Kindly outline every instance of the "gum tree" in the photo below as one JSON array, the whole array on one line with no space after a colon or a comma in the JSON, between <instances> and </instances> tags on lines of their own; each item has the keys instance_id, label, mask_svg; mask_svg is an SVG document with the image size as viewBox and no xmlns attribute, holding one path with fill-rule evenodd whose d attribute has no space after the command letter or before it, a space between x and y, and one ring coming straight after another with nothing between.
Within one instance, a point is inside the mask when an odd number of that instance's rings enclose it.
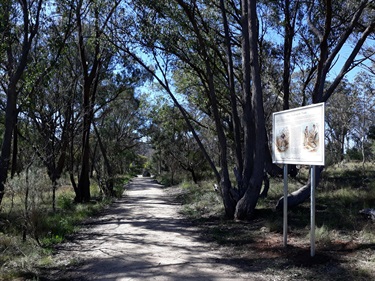
<instances>
[{"instance_id":1,"label":"gum tree","mask_svg":"<svg viewBox=\"0 0 375 281\"><path fill-rule=\"evenodd\" d=\"M75 201L80 202L87 202L91 199L90 188L90 141L91 127L94 116L94 109L96 105L96 97L98 88L101 82L101 74L110 66L111 60L114 54L113 51L103 38L106 31L108 23L115 11L120 1L111 2L105 1L93 1L77 0L75 4L76 37L82 76L82 114L83 118L82 129L82 150L79 177Z\"/></svg>"},{"instance_id":2,"label":"gum tree","mask_svg":"<svg viewBox=\"0 0 375 281\"><path fill-rule=\"evenodd\" d=\"M17 118L19 110L18 103L20 92L25 83L25 79L26 73L33 70L27 69L32 45L38 32L40 24L40 19L44 2L43 0L33 1L24 0L12 1L4 0L1 4L0 12L1 20L0 31L2 38L0 47L1 67L0 76L1 89L4 99L5 119L0 158L0 204L4 194L4 185L6 181L11 158L12 140L15 134L14 130L17 122Z\"/></svg>"}]
</instances>

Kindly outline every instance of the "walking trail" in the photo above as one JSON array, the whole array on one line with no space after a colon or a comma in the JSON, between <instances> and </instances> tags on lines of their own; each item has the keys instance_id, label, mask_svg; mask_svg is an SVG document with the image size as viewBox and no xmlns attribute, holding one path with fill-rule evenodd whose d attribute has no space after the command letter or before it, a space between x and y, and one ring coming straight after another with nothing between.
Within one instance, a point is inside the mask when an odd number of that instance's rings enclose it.
<instances>
[{"instance_id":1,"label":"walking trail","mask_svg":"<svg viewBox=\"0 0 375 281\"><path fill-rule=\"evenodd\" d=\"M60 267L66 265L65 269L55 273L55 280L106 280L111 281L132 280L272 280L263 273L244 271L233 260L225 257L225 253L215 245L203 240L199 229L193 226L178 214L179 207L163 189L151 179L138 177L133 180L126 190L123 197L114 204L99 217L92 220L69 242L62 245L54 257L55 261L60 261Z\"/></svg>"}]
</instances>

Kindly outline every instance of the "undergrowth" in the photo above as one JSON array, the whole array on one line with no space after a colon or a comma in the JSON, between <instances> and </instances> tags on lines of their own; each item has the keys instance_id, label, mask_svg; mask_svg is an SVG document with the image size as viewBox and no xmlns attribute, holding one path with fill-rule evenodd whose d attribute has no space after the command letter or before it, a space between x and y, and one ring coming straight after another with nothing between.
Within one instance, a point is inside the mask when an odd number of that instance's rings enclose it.
<instances>
[{"instance_id":1,"label":"undergrowth","mask_svg":"<svg viewBox=\"0 0 375 281\"><path fill-rule=\"evenodd\" d=\"M256 259L259 267L264 260L264 266L272 271L279 270L287 271L292 276L300 273L302 280L372 280L375 276L374 268L375 262L375 222L360 214L360 210L367 208L375 208L375 170L373 165L367 165L364 170L360 164L349 164L344 167L331 166L324 170L321 181L316 191L316 220L315 235L317 250L317 259L313 260L309 258L310 234L310 200L300 205L288 210L288 230L289 246L285 249L282 244L283 222L283 213L275 209L276 203L283 194L283 178L270 179L271 187L266 198L259 199L253 218L249 221L235 221L225 219L221 197L213 188L213 183L205 182L198 185L187 182L179 185L177 198L183 204L182 213L201 227L205 238L226 247L226 254L236 256L247 257L251 260ZM303 186L308 178L308 169L303 167L297 177L288 179L289 193ZM318 263L314 268L314 276L301 272L301 265L310 268L314 261ZM319 260L328 261L327 266L323 261L320 266ZM272 258L272 262L267 258L269 254Z\"/></svg>"},{"instance_id":2,"label":"undergrowth","mask_svg":"<svg viewBox=\"0 0 375 281\"><path fill-rule=\"evenodd\" d=\"M39 171L35 171L28 176L28 182L21 176L9 181L6 192L1 205L0 222L0 280L10 280L21 276L33 280L29 275L33 273L37 267L45 265L50 262L49 256L54 246L62 241L79 229L80 224L86 219L97 214L106 206L112 202L112 198L103 198L97 185L93 181L90 188L92 197L90 202L83 204L74 203L74 190L64 182L58 187L56 195L56 210L52 211L52 202L51 187L47 177ZM130 177L120 177L115 180L115 194L120 198L124 185L129 181ZM30 195L26 198L26 189Z\"/></svg>"},{"instance_id":3,"label":"undergrowth","mask_svg":"<svg viewBox=\"0 0 375 281\"><path fill-rule=\"evenodd\" d=\"M359 242L364 241L375 244L375 223L358 213L364 208L375 208L375 171L373 166L368 165L366 171L359 165L351 165L344 168L340 167L328 167L323 173L321 182L316 191L316 239L318 244L327 247L334 241L350 241L355 240ZM283 194L283 178L273 178L271 182L271 187L266 198L259 199L253 220L248 222L236 222L225 220L223 207L219 193L214 191L212 182L205 182L198 185L186 182L179 185L180 191L178 198L183 204L182 213L191 219L201 222L205 225L215 225L209 221L215 220L216 225L214 230L210 227L213 236L220 237L220 241L223 242L223 236L230 243L239 244L234 240L243 241L254 238L248 233L249 225L253 225L252 230L260 233L269 232L283 234L283 213L274 209L277 201ZM308 237L310 230L310 199L306 202L288 210L288 224L290 235L300 237L308 242ZM308 177L308 168L303 168L295 179L288 179L289 193L304 185ZM236 231L230 231L233 227Z\"/></svg>"},{"instance_id":4,"label":"undergrowth","mask_svg":"<svg viewBox=\"0 0 375 281\"><path fill-rule=\"evenodd\" d=\"M192 219L197 219L206 218L219 215L223 213L223 208L220 196L218 192L219 191L215 191L212 182L201 182L197 184L185 181L178 186L182 189L177 199L182 202L183 206L182 213L188 217Z\"/></svg>"}]
</instances>

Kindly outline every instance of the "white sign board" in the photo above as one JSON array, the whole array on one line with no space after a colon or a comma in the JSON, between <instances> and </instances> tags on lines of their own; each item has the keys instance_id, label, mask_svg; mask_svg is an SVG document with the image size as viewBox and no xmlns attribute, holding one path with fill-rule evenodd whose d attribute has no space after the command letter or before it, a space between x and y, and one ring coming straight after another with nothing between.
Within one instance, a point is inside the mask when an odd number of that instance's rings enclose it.
<instances>
[{"instance_id":1,"label":"white sign board","mask_svg":"<svg viewBox=\"0 0 375 281\"><path fill-rule=\"evenodd\" d=\"M324 147L324 114L325 110L324 103L319 103L294 109L273 113L273 126L272 149L273 162L280 164L294 164L317 165L324 165L325 158Z\"/></svg>"}]
</instances>

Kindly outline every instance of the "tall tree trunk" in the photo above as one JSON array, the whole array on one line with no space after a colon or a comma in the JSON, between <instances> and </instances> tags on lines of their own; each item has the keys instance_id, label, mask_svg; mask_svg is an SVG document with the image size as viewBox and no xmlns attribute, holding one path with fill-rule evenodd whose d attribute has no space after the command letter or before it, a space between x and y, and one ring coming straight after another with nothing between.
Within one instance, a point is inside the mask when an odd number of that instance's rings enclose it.
<instances>
[{"instance_id":1,"label":"tall tree trunk","mask_svg":"<svg viewBox=\"0 0 375 281\"><path fill-rule=\"evenodd\" d=\"M11 173L11 177L12 179L17 171L17 165L18 147L18 134L17 121L17 117L16 115L15 126L14 124L13 141L12 159ZM17 114L18 116L18 113Z\"/></svg>"},{"instance_id":2,"label":"tall tree trunk","mask_svg":"<svg viewBox=\"0 0 375 281\"><path fill-rule=\"evenodd\" d=\"M97 138L100 150L102 154L104 160L104 164L107 176L104 178L106 179L105 186L105 191L104 191L106 196L112 196L114 195L113 186L114 185L113 178L113 173L111 165L107 155L107 153L98 130L94 122L93 124L94 128Z\"/></svg>"},{"instance_id":3,"label":"tall tree trunk","mask_svg":"<svg viewBox=\"0 0 375 281\"><path fill-rule=\"evenodd\" d=\"M243 166L244 168L242 178L242 182L238 183L239 185L240 197L245 193L247 188L246 184L247 184L252 173L253 167L253 156L254 148L253 137L255 134L254 128L252 124L252 118L251 116L252 112L251 95L252 97L251 88L251 72L250 67L251 60L250 55L249 18L248 11L249 9L247 0L241 0L241 11L242 15L241 19L242 33L242 61L243 83L243 112L244 134L244 147L243 152L244 154L243 159L244 163Z\"/></svg>"},{"instance_id":4,"label":"tall tree trunk","mask_svg":"<svg viewBox=\"0 0 375 281\"><path fill-rule=\"evenodd\" d=\"M56 193L57 187L58 185L57 180L55 177L52 181L52 209L54 213L56 210Z\"/></svg>"},{"instance_id":5,"label":"tall tree trunk","mask_svg":"<svg viewBox=\"0 0 375 281\"><path fill-rule=\"evenodd\" d=\"M7 94L7 98L5 114L5 128L3 136L3 140L1 149L0 162L0 203L2 202L3 194L4 196L5 184L7 178L10 161L11 149L13 132L17 117L16 100L17 102L17 93L15 87L15 85L11 85L8 90Z\"/></svg>"},{"instance_id":6,"label":"tall tree trunk","mask_svg":"<svg viewBox=\"0 0 375 281\"><path fill-rule=\"evenodd\" d=\"M235 86L234 74L233 57L231 43L231 39L229 29L225 4L225 0L220 0L220 5L222 14L225 36L226 53L228 62L227 71L231 105L232 122L234 131L234 148L236 157L237 175L241 178L237 178L237 182L242 183L243 161L241 141L241 124L237 108L237 100Z\"/></svg>"},{"instance_id":7,"label":"tall tree trunk","mask_svg":"<svg viewBox=\"0 0 375 281\"><path fill-rule=\"evenodd\" d=\"M189 170L190 172L194 183L197 184L198 183L198 179L195 172L194 168L190 168Z\"/></svg>"},{"instance_id":8,"label":"tall tree trunk","mask_svg":"<svg viewBox=\"0 0 375 281\"><path fill-rule=\"evenodd\" d=\"M29 174L29 170L32 163L29 163L26 168L26 177L25 179L26 183L26 187L24 201L24 221L22 239L23 242L26 242L26 239L29 221L30 220L29 215L29 195L30 189Z\"/></svg>"},{"instance_id":9,"label":"tall tree trunk","mask_svg":"<svg viewBox=\"0 0 375 281\"><path fill-rule=\"evenodd\" d=\"M285 16L284 23L284 53L283 76L283 110L289 109L290 89L291 65L291 57L293 46L293 42L295 33L294 29L296 18L296 11L298 10L299 2L297 2L297 6L294 10L294 14L292 13L290 0L284 0L284 18Z\"/></svg>"},{"instance_id":10,"label":"tall tree trunk","mask_svg":"<svg viewBox=\"0 0 375 281\"><path fill-rule=\"evenodd\" d=\"M253 131L256 133L251 137L255 140L250 141L255 144L253 161L254 161L252 172L248 182L243 182L247 187L245 194L238 202L236 207L235 218L238 219L248 219L252 214L258 201L263 179L265 158L265 148L264 144L266 140L265 129L264 131L265 126L261 80L258 53L258 33L256 5L256 0L247 0L248 4L248 14L250 53L250 61L251 59L250 71L252 82L251 86L252 90L252 95L251 99L252 107L252 121L251 123L254 127Z\"/></svg>"},{"instance_id":11,"label":"tall tree trunk","mask_svg":"<svg viewBox=\"0 0 375 281\"><path fill-rule=\"evenodd\" d=\"M74 170L75 165L74 152L74 132L72 128L69 129L71 129L68 134L69 138L69 164L68 168L69 172L69 176L71 184L75 193L75 198L75 202L79 202L76 199L77 199L81 198L80 191L78 188L74 174L75 174L75 168Z\"/></svg>"},{"instance_id":12,"label":"tall tree trunk","mask_svg":"<svg viewBox=\"0 0 375 281\"><path fill-rule=\"evenodd\" d=\"M84 119L84 126L82 140L82 149L81 168L78 185L78 189L80 190L79 197L76 196L75 202L86 202L90 201L91 197L90 192L90 177L89 179L90 171L90 144L89 140L90 134L91 121L89 117L89 113L85 108Z\"/></svg>"},{"instance_id":13,"label":"tall tree trunk","mask_svg":"<svg viewBox=\"0 0 375 281\"><path fill-rule=\"evenodd\" d=\"M90 189L90 134L93 112L92 114L91 94L91 81L87 76L84 79L83 104L83 124L82 145L81 168L78 185L78 189L80 190L80 198L76 198L78 202L89 202L91 198Z\"/></svg>"},{"instance_id":14,"label":"tall tree trunk","mask_svg":"<svg viewBox=\"0 0 375 281\"><path fill-rule=\"evenodd\" d=\"M78 185L79 194L76 194L76 202L87 202L91 200L90 189L90 133L93 117L93 113L98 82L98 77L101 64L100 35L101 37L102 32L99 27L98 23L99 19L99 11L97 7L94 8L94 15L95 44L93 56L93 61L91 66L89 69L88 60L88 55L84 39L85 35L83 30L82 13L83 0L79 0L76 10L76 15L78 34L78 42L80 57L80 61L83 73L83 95L82 99L83 119L82 150L81 168Z\"/></svg>"}]
</instances>

